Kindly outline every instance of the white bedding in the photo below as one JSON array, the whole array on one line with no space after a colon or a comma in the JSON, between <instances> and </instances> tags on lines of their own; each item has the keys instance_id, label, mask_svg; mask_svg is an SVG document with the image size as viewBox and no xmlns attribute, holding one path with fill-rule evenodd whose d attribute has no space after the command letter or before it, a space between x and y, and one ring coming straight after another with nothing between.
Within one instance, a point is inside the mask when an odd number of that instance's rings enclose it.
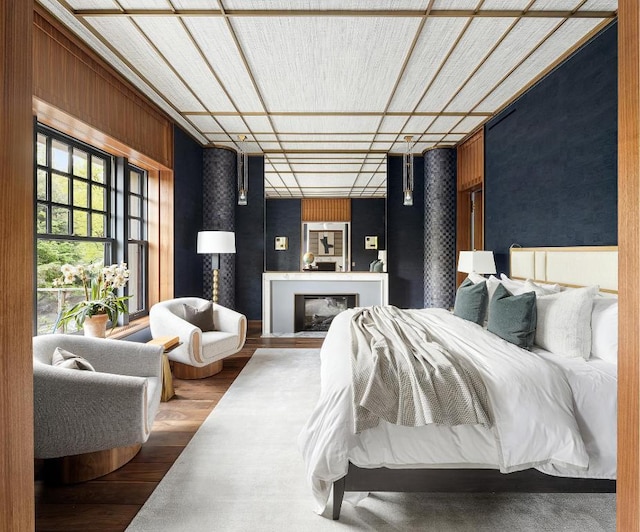
<instances>
[{"instance_id":1,"label":"white bedding","mask_svg":"<svg viewBox=\"0 0 640 532\"><path fill-rule=\"evenodd\" d=\"M353 431L353 424L350 357L348 351L350 310L335 317L321 351L321 394L317 405L299 438L307 475L320 511L325 507L332 483L346 474L349 461L360 467L419 468L493 468L506 472L535 467L546 473L563 476L615 479L616 391L617 381L614 366L605 362L564 359L539 350L532 354L504 341L475 324L461 319L442 309L417 310L424 319L438 327L439 340L450 351L462 350L470 356L488 356L491 362L482 369L491 397L498 428L490 429L477 425L404 427L381 422L379 426L356 435ZM530 368L532 363L538 366L540 385L529 382L498 382L507 375L491 364L507 359ZM542 425L534 419L542 404L549 401L555 413L547 417Z\"/></svg>"}]
</instances>

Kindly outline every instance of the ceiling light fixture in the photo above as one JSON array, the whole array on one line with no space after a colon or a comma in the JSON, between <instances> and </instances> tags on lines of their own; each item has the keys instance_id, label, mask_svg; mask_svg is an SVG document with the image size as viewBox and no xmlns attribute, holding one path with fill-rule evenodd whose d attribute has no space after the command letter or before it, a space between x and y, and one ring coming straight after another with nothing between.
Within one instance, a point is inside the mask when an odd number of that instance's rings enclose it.
<instances>
[{"instance_id":1,"label":"ceiling light fixture","mask_svg":"<svg viewBox=\"0 0 640 532\"><path fill-rule=\"evenodd\" d=\"M411 142L413 137L407 134L404 138L406 145L406 151L403 155L403 205L408 206L413 206L414 176L413 178L414 158L411 152Z\"/></svg>"},{"instance_id":2,"label":"ceiling light fixture","mask_svg":"<svg viewBox=\"0 0 640 532\"><path fill-rule=\"evenodd\" d=\"M245 206L248 204L248 187L249 183L248 178L248 156L246 150L246 135L238 135L239 142L239 150L237 156L237 170L238 192L238 205Z\"/></svg>"}]
</instances>

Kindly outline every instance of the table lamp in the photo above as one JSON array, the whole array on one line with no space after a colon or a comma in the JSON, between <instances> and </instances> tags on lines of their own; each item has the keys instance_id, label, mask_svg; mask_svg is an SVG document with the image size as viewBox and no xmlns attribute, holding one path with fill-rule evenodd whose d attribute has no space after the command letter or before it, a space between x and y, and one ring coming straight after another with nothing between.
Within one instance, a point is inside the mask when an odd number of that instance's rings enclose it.
<instances>
[{"instance_id":1,"label":"table lamp","mask_svg":"<svg viewBox=\"0 0 640 532\"><path fill-rule=\"evenodd\" d=\"M202 254L212 254L212 271L213 269L212 300L215 304L218 300L220 257L220 253L236 253L235 240L235 236L234 232L224 231L199 231L197 239L197 253Z\"/></svg>"}]
</instances>

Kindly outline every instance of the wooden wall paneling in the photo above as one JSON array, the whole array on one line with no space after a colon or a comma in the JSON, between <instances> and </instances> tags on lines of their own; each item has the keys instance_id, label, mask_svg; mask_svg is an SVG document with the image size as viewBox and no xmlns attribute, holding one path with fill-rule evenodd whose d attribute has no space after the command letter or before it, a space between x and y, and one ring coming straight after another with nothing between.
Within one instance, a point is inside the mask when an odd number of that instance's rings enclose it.
<instances>
[{"instance_id":1,"label":"wooden wall paneling","mask_svg":"<svg viewBox=\"0 0 640 532\"><path fill-rule=\"evenodd\" d=\"M31 108L32 68L32 29L33 7L32 2L16 2L12 0L0 0L0 79L4 81L0 93L0 279L2 288L0 310L0 425L2 433L0 442L0 531L26 531L34 529L34 493L32 341L33 245L33 124Z\"/></svg>"},{"instance_id":2,"label":"wooden wall paneling","mask_svg":"<svg viewBox=\"0 0 640 532\"><path fill-rule=\"evenodd\" d=\"M164 166L172 168L173 163L172 122L159 110L85 45L53 19L44 9L37 6L33 15L33 95L79 119L83 122L119 140L128 146L150 157Z\"/></svg>"},{"instance_id":3,"label":"wooden wall paneling","mask_svg":"<svg viewBox=\"0 0 640 532\"><path fill-rule=\"evenodd\" d=\"M618 4L618 62L618 228L619 260L619 343L618 366L618 464L617 487L617 529L626 532L640 532L640 292L637 287L637 277L640 270L640 30L640 7L637 0L620 0Z\"/></svg>"},{"instance_id":4,"label":"wooden wall paneling","mask_svg":"<svg viewBox=\"0 0 640 532\"><path fill-rule=\"evenodd\" d=\"M174 295L174 176L173 171L165 170L160 170L159 175L160 199L160 209L159 218L160 222L159 243L159 259L160 263L159 288L159 294L160 300L172 299Z\"/></svg>"},{"instance_id":5,"label":"wooden wall paneling","mask_svg":"<svg viewBox=\"0 0 640 532\"><path fill-rule=\"evenodd\" d=\"M470 249L471 245L472 216L471 209L471 192L480 191L480 195L475 207L475 229L474 240L476 249L484 249L484 134L484 130L480 129L457 147L457 188L458 192L457 203L456 252L456 264L460 251ZM457 280L458 286L464 279L467 274L457 272Z\"/></svg>"},{"instance_id":6,"label":"wooden wall paneling","mask_svg":"<svg viewBox=\"0 0 640 532\"><path fill-rule=\"evenodd\" d=\"M342 221L347 222L351 221L351 200L347 198L308 198L302 199L301 212L302 222L337 222Z\"/></svg>"}]
</instances>

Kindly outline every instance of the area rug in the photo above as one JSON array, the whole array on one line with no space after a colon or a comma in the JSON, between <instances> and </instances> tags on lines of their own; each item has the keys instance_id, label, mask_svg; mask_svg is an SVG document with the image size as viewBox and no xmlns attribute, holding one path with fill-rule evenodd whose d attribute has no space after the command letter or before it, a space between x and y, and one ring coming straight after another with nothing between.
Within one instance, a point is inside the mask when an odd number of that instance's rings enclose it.
<instances>
[{"instance_id":1,"label":"area rug","mask_svg":"<svg viewBox=\"0 0 640 532\"><path fill-rule=\"evenodd\" d=\"M329 508L323 517L313 513L313 501L305 480L302 460L296 444L298 434L314 406L319 394L319 349L258 349L244 369L201 427L128 528L130 532L291 531L311 532L328 530L423 531L611 531L615 530L615 494L414 494L380 493L371 494L355 506L343 502L340 521L331 521Z\"/></svg>"}]
</instances>

